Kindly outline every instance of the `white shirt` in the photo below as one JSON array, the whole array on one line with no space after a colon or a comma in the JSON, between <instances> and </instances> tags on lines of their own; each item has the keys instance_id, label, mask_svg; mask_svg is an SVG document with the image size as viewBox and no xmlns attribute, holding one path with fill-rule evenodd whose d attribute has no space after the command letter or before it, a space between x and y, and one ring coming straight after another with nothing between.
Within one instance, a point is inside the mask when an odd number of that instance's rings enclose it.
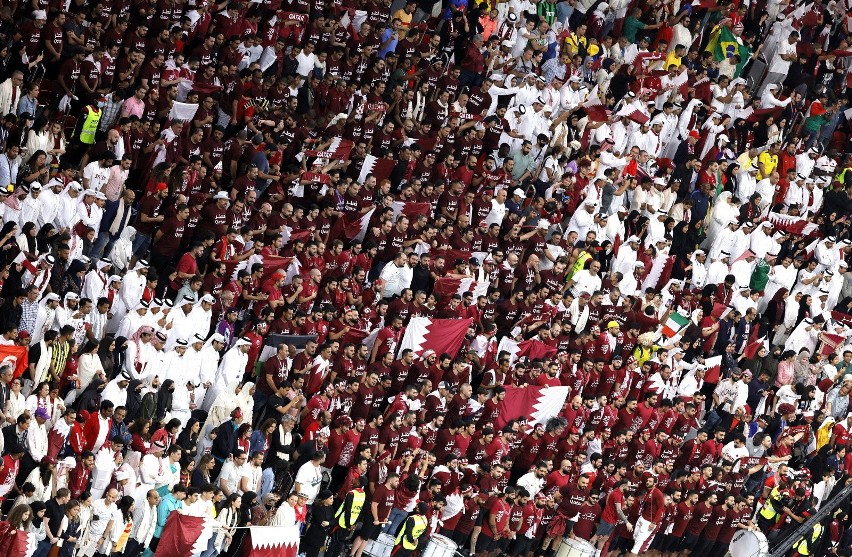
<instances>
[{"instance_id":1,"label":"white shirt","mask_svg":"<svg viewBox=\"0 0 852 557\"><path fill-rule=\"evenodd\" d=\"M788 55L796 53L796 43L790 44L788 39L782 39L779 44L777 50L774 55L769 67L769 73L787 73L792 61L785 60L781 58L781 55Z\"/></svg>"},{"instance_id":2,"label":"white shirt","mask_svg":"<svg viewBox=\"0 0 852 557\"><path fill-rule=\"evenodd\" d=\"M101 166L99 161L94 161L87 164L83 171L83 178L88 181L88 188L98 191L106 184L109 179L110 168L104 168Z\"/></svg>"},{"instance_id":3,"label":"white shirt","mask_svg":"<svg viewBox=\"0 0 852 557\"><path fill-rule=\"evenodd\" d=\"M315 466L313 462L309 461L301 466L298 471L295 480L300 486L299 492L307 496L307 504L312 504L319 492L322 478L322 471L320 467Z\"/></svg>"}]
</instances>

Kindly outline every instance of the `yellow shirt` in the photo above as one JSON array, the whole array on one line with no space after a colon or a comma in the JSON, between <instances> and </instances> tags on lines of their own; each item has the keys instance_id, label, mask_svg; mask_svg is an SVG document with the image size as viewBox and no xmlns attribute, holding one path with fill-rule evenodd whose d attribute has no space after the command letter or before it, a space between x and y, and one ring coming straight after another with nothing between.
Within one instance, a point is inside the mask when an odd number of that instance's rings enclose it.
<instances>
[{"instance_id":1,"label":"yellow shirt","mask_svg":"<svg viewBox=\"0 0 852 557\"><path fill-rule=\"evenodd\" d=\"M778 155L771 155L769 151L765 151L758 156L758 162L763 165L766 173L758 172L757 179L758 181L770 175L778 167Z\"/></svg>"},{"instance_id":2,"label":"yellow shirt","mask_svg":"<svg viewBox=\"0 0 852 557\"><path fill-rule=\"evenodd\" d=\"M675 67L680 67L682 62L681 63L682 57L677 57L674 51L672 51L666 56L665 64L663 69L667 70L672 65L677 66Z\"/></svg>"},{"instance_id":3,"label":"yellow shirt","mask_svg":"<svg viewBox=\"0 0 852 557\"><path fill-rule=\"evenodd\" d=\"M412 17L413 19L413 14L408 14L403 7L394 13L392 17L401 21L403 26L407 29L411 27Z\"/></svg>"}]
</instances>

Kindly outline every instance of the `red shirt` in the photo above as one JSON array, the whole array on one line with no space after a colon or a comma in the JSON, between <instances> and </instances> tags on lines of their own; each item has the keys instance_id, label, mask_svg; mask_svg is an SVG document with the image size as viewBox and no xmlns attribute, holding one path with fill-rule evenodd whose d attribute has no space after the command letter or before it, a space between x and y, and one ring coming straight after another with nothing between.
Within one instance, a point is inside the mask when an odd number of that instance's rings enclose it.
<instances>
[{"instance_id":1,"label":"red shirt","mask_svg":"<svg viewBox=\"0 0 852 557\"><path fill-rule=\"evenodd\" d=\"M393 507L396 498L395 491L387 487L383 484L376 487L375 491L372 498L372 502L377 504L377 508L376 512L379 521L382 522L386 521Z\"/></svg>"},{"instance_id":2,"label":"red shirt","mask_svg":"<svg viewBox=\"0 0 852 557\"><path fill-rule=\"evenodd\" d=\"M665 500L661 491L655 486L650 492L646 494L643 500L641 516L646 520L654 524L659 524L665 510Z\"/></svg>"},{"instance_id":3,"label":"red shirt","mask_svg":"<svg viewBox=\"0 0 852 557\"><path fill-rule=\"evenodd\" d=\"M621 507L623 511L625 500L624 495L621 489L616 489L607 496L605 507L601 516L601 520L610 524L616 524L621 520L616 508Z\"/></svg>"},{"instance_id":4,"label":"red shirt","mask_svg":"<svg viewBox=\"0 0 852 557\"><path fill-rule=\"evenodd\" d=\"M503 500L495 497L488 508L489 516L493 516L497 532L492 531L490 519L483 520L482 529L482 533L492 538L496 538L498 534L502 535L507 533L508 525L511 512L510 506Z\"/></svg>"}]
</instances>

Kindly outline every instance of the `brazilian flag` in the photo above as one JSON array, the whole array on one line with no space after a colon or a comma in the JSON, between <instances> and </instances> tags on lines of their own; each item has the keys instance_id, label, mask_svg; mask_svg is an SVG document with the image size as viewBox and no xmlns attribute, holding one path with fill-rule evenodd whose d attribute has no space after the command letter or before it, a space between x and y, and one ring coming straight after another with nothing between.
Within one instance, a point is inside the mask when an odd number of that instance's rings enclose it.
<instances>
[{"instance_id":1,"label":"brazilian flag","mask_svg":"<svg viewBox=\"0 0 852 557\"><path fill-rule=\"evenodd\" d=\"M735 35L725 26L723 25L716 28L711 35L709 42L705 50L712 53L714 57L717 61L722 61L735 54L740 54L741 57L745 58L743 50L744 48L738 41Z\"/></svg>"}]
</instances>

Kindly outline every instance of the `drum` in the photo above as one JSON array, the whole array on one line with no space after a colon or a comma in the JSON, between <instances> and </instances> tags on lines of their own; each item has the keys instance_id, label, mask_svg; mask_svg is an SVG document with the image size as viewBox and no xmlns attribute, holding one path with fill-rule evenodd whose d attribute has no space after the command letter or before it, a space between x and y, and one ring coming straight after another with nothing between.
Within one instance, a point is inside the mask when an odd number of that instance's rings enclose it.
<instances>
[{"instance_id":1,"label":"drum","mask_svg":"<svg viewBox=\"0 0 852 557\"><path fill-rule=\"evenodd\" d=\"M376 540L370 540L364 550L364 552L372 557L390 557L395 541L392 535L385 533L380 533Z\"/></svg>"},{"instance_id":2,"label":"drum","mask_svg":"<svg viewBox=\"0 0 852 557\"><path fill-rule=\"evenodd\" d=\"M435 534L431 536L427 545L421 556L422 557L453 557L458 547L454 541L444 536Z\"/></svg>"},{"instance_id":3,"label":"drum","mask_svg":"<svg viewBox=\"0 0 852 557\"><path fill-rule=\"evenodd\" d=\"M768 542L764 534L759 531L739 530L734 536L729 547L729 551L732 557L767 557L770 555Z\"/></svg>"},{"instance_id":4,"label":"drum","mask_svg":"<svg viewBox=\"0 0 852 557\"><path fill-rule=\"evenodd\" d=\"M595 546L584 540L572 538L564 537L556 553L556 557L594 557L596 550Z\"/></svg>"}]
</instances>

